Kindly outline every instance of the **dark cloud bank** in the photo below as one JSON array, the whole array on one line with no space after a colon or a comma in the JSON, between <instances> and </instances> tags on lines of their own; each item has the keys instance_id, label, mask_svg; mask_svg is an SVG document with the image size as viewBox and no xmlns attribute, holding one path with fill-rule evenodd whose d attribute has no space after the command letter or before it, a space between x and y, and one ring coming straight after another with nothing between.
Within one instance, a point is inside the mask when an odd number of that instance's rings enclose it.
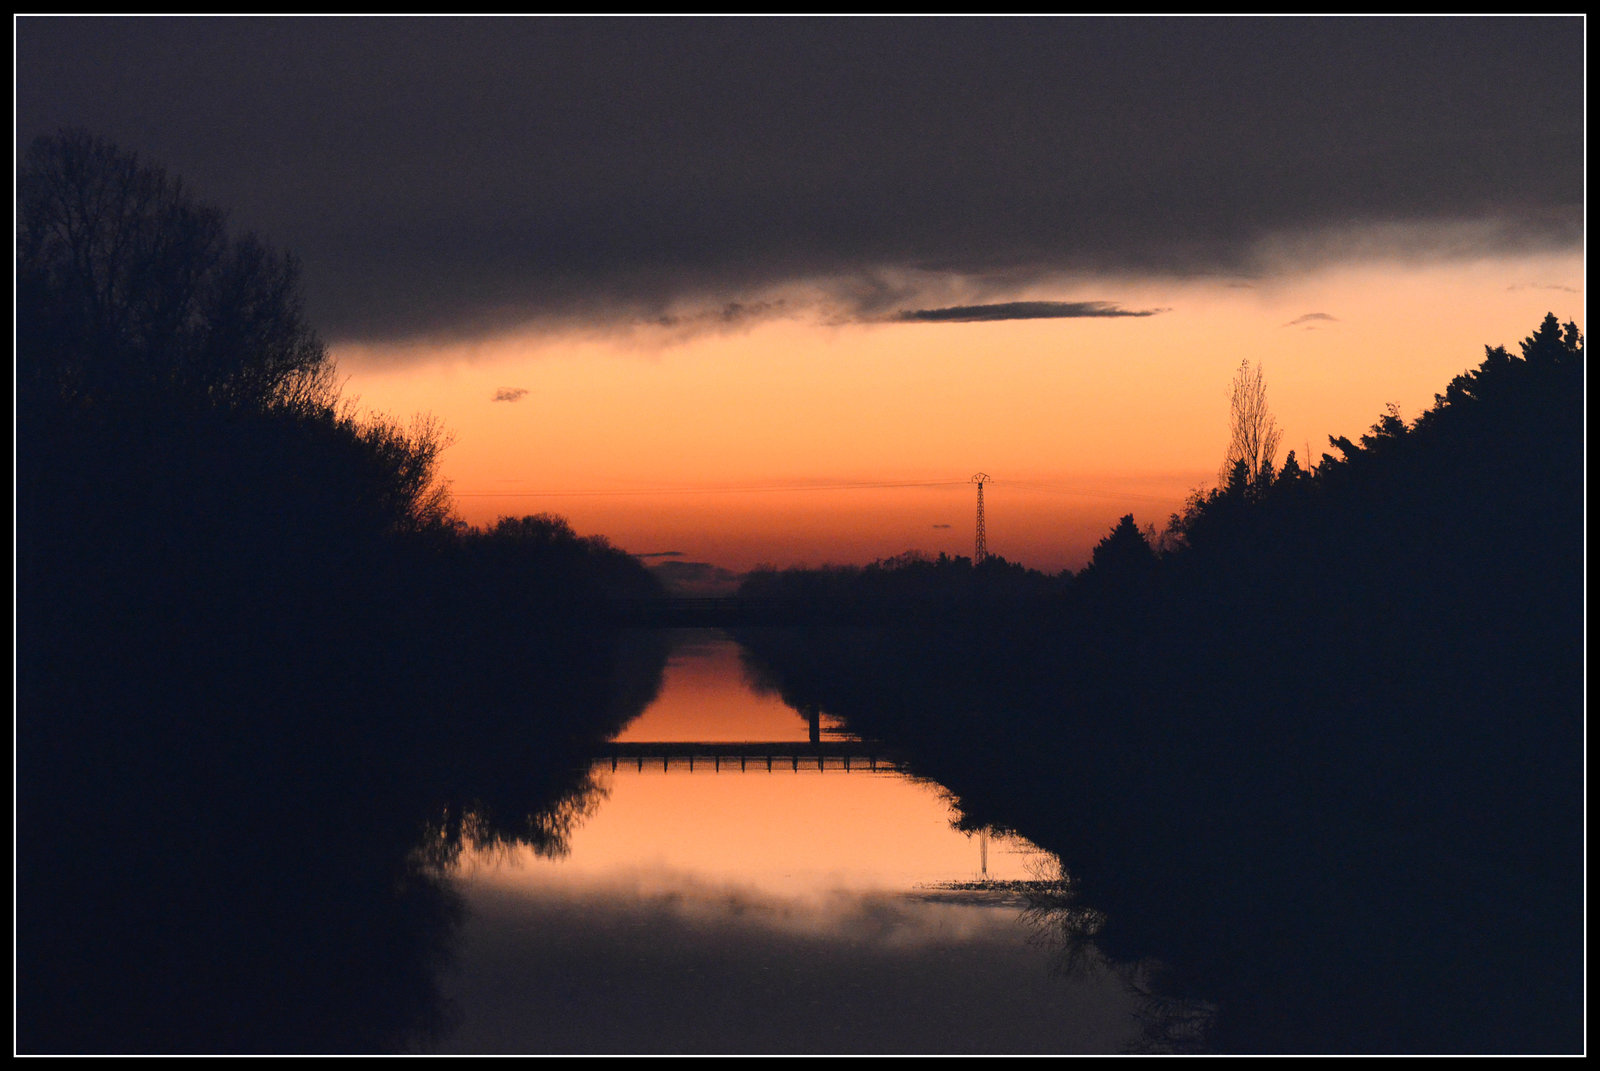
<instances>
[{"instance_id":1,"label":"dark cloud bank","mask_svg":"<svg viewBox=\"0 0 1600 1071\"><path fill-rule=\"evenodd\" d=\"M334 340L485 331L527 320L660 319L693 307L760 309L761 296L803 283L820 286L847 318L955 319L956 307L1016 308L1024 287L1057 273L1247 273L1260 270L1263 241L1312 259L1322 251L1305 237L1349 226L1471 225L1471 252L1579 246L1583 206L1582 18L1270 19L114 19L23 17L16 22L18 140L77 124L163 163L242 223L303 257L312 318Z\"/></svg>"}]
</instances>

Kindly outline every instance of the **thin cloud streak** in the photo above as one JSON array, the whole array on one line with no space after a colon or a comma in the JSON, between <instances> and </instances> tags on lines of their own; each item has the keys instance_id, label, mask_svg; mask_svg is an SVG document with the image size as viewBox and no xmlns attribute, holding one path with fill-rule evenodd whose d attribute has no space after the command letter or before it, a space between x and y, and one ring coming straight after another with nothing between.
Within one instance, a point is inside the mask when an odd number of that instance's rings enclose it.
<instances>
[{"instance_id":1,"label":"thin cloud streak","mask_svg":"<svg viewBox=\"0 0 1600 1071\"><path fill-rule=\"evenodd\" d=\"M1283 327L1306 326L1312 326L1319 323L1330 322L1340 322L1338 318L1330 314L1319 312L1314 312L1302 315L1282 325Z\"/></svg>"},{"instance_id":2,"label":"thin cloud streak","mask_svg":"<svg viewBox=\"0 0 1600 1071\"><path fill-rule=\"evenodd\" d=\"M903 310L892 318L900 322L956 323L1065 318L1150 317L1168 309L1127 310L1107 301L1072 302L1050 301L1019 301L1011 302L916 310Z\"/></svg>"}]
</instances>

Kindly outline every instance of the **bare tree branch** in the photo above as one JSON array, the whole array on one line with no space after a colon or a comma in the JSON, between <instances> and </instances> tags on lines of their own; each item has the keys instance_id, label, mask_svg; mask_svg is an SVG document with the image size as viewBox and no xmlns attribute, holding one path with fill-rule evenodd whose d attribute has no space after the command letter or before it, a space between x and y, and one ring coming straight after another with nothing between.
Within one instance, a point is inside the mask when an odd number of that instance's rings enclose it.
<instances>
[{"instance_id":1,"label":"bare tree branch","mask_svg":"<svg viewBox=\"0 0 1600 1071\"><path fill-rule=\"evenodd\" d=\"M1268 406L1264 373L1260 366L1252 366L1248 360L1242 360L1230 388L1230 441L1218 479L1224 488L1228 485L1239 462L1244 462L1246 478L1251 486L1257 486L1272 479L1275 472L1276 453L1281 435Z\"/></svg>"}]
</instances>

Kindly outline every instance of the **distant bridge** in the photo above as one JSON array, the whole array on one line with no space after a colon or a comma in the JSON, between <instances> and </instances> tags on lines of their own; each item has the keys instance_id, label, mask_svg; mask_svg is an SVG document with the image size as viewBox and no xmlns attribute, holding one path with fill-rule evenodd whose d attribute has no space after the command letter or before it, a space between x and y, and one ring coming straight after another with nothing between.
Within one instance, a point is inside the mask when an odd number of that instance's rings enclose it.
<instances>
[{"instance_id":1,"label":"distant bridge","mask_svg":"<svg viewBox=\"0 0 1600 1071\"><path fill-rule=\"evenodd\" d=\"M806 741L686 742L610 742L597 753L597 762L609 762L613 772L621 766L633 766L641 772L647 767L700 769L714 772L762 770L768 772L786 767L796 772L802 769L878 772L898 772L902 764L877 742L856 740Z\"/></svg>"},{"instance_id":2,"label":"distant bridge","mask_svg":"<svg viewBox=\"0 0 1600 1071\"><path fill-rule=\"evenodd\" d=\"M726 596L720 597L676 597L614 600L607 605L609 619L615 625L644 628L730 628L776 626L904 625L919 622L947 622L969 616L975 608L973 604L881 601L842 604L786 598Z\"/></svg>"},{"instance_id":3,"label":"distant bridge","mask_svg":"<svg viewBox=\"0 0 1600 1071\"><path fill-rule=\"evenodd\" d=\"M882 621L887 615L867 613L859 609L841 609L787 599L726 596L722 597L684 597L618 600L611 603L609 609L613 623L629 627L652 628L725 628L870 623Z\"/></svg>"}]
</instances>

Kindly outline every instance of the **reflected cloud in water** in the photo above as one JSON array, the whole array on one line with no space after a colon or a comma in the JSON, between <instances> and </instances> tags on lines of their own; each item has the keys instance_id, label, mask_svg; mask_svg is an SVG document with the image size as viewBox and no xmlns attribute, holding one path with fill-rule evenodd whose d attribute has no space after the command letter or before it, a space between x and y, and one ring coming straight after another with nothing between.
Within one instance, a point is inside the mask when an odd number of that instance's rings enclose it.
<instances>
[{"instance_id":1,"label":"reflected cloud in water","mask_svg":"<svg viewBox=\"0 0 1600 1071\"><path fill-rule=\"evenodd\" d=\"M660 868L643 868L604 879L538 881L508 882L499 867L465 872L460 882L471 913L462 935L457 970L444 985L466 1013L457 1033L435 1051L448 1052L1090 1053L1123 1051L1140 1044L1139 1002L1119 974L1099 969L1062 976L1037 946L1037 933L1012 906L931 900L921 893L835 889L790 896Z\"/></svg>"}]
</instances>

